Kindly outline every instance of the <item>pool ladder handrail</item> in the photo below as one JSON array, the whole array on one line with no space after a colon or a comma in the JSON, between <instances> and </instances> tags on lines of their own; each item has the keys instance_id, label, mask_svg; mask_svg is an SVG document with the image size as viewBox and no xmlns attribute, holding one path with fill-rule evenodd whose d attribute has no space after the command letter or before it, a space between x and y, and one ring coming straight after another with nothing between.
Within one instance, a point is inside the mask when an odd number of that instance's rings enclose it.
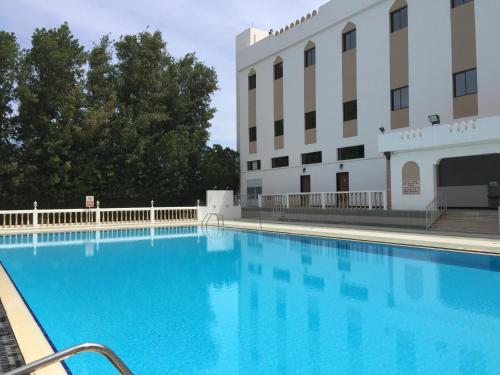
<instances>
[{"instance_id":1,"label":"pool ladder handrail","mask_svg":"<svg viewBox=\"0 0 500 375\"><path fill-rule=\"evenodd\" d=\"M216 216L217 220L217 226L220 227L220 222L222 222L222 227L226 226L225 225L224 222L224 218L222 214L213 212L211 212L206 214L201 223L201 225L205 224L205 226L208 226L208 223L212 217L212 216Z\"/></svg>"},{"instance_id":2,"label":"pool ladder handrail","mask_svg":"<svg viewBox=\"0 0 500 375\"><path fill-rule=\"evenodd\" d=\"M83 352L94 352L103 355L115 368L122 375L133 375L132 371L125 364L111 349L103 345L95 343L83 343L52 354L5 373L4 375L27 375L33 372L53 364L59 363L68 358Z\"/></svg>"}]
</instances>

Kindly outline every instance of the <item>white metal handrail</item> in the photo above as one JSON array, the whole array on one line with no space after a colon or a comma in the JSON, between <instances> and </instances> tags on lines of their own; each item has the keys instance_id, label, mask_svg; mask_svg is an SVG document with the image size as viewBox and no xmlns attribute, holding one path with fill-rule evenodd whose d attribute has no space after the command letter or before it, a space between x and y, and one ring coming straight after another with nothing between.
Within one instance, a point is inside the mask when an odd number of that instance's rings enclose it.
<instances>
[{"instance_id":1,"label":"white metal handrail","mask_svg":"<svg viewBox=\"0 0 500 375\"><path fill-rule=\"evenodd\" d=\"M435 197L426 207L426 230L429 230L432 226L447 210L447 201L446 197Z\"/></svg>"},{"instance_id":2,"label":"white metal handrail","mask_svg":"<svg viewBox=\"0 0 500 375\"><path fill-rule=\"evenodd\" d=\"M52 354L30 363L6 373L3 375L27 375L33 372L53 364L59 363L68 358L83 352L94 352L103 355L115 368L121 375L133 375L132 371L127 366L113 351L104 345L93 343L84 343Z\"/></svg>"},{"instance_id":3,"label":"white metal handrail","mask_svg":"<svg viewBox=\"0 0 500 375\"><path fill-rule=\"evenodd\" d=\"M221 221L223 227L225 226L224 222L224 218L223 214L219 213L211 212L209 214L208 212L202 220L201 225L205 224L205 226L208 226L208 224L211 218L215 216L217 219L217 225L219 228Z\"/></svg>"}]
</instances>

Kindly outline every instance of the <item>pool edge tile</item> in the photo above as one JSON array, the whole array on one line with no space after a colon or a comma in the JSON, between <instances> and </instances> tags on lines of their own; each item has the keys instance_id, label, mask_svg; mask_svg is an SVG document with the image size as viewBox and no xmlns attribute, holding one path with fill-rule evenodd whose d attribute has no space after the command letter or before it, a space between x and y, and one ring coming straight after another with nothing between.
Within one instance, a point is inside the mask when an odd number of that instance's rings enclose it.
<instances>
[{"instance_id":1,"label":"pool edge tile","mask_svg":"<svg viewBox=\"0 0 500 375\"><path fill-rule=\"evenodd\" d=\"M0 298L5 308L6 314L26 363L32 362L43 357L54 353L53 349L18 291L3 265L0 262ZM66 375L68 374L61 363L57 363L35 372L36 375Z\"/></svg>"}]
</instances>

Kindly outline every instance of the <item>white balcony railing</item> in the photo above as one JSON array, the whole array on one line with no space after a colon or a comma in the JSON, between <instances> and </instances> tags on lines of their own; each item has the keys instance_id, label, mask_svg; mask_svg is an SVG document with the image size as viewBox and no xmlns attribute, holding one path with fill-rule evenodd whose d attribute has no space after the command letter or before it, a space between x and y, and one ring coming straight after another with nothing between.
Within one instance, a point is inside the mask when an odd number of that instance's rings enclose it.
<instances>
[{"instance_id":1,"label":"white balcony railing","mask_svg":"<svg viewBox=\"0 0 500 375\"><path fill-rule=\"evenodd\" d=\"M349 191L347 192L328 192L306 193L270 194L264 194L259 196L259 206L263 208L273 208L277 207L284 208L308 208L331 209L364 209L368 210L379 209L387 210L387 196L386 191Z\"/></svg>"},{"instance_id":2,"label":"white balcony railing","mask_svg":"<svg viewBox=\"0 0 500 375\"><path fill-rule=\"evenodd\" d=\"M33 210L20 210L0 211L0 228L52 227L63 226L106 225L121 224L196 221L198 218L198 207L154 207L152 200L151 207L125 208L100 208L97 201L97 208L87 209L37 209L37 204L35 201Z\"/></svg>"}]
</instances>

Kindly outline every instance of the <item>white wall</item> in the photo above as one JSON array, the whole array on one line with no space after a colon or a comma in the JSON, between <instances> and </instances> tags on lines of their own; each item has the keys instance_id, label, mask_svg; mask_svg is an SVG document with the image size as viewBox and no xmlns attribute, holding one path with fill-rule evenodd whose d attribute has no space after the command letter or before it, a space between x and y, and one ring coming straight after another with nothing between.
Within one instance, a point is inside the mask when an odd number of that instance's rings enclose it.
<instances>
[{"instance_id":1,"label":"white wall","mask_svg":"<svg viewBox=\"0 0 500 375\"><path fill-rule=\"evenodd\" d=\"M202 207L199 207L198 216L198 220L202 221L206 214L211 213L223 214L224 219L241 219L241 206L234 206L233 190L224 190L220 191L210 190L206 192L206 206Z\"/></svg>"}]
</instances>

